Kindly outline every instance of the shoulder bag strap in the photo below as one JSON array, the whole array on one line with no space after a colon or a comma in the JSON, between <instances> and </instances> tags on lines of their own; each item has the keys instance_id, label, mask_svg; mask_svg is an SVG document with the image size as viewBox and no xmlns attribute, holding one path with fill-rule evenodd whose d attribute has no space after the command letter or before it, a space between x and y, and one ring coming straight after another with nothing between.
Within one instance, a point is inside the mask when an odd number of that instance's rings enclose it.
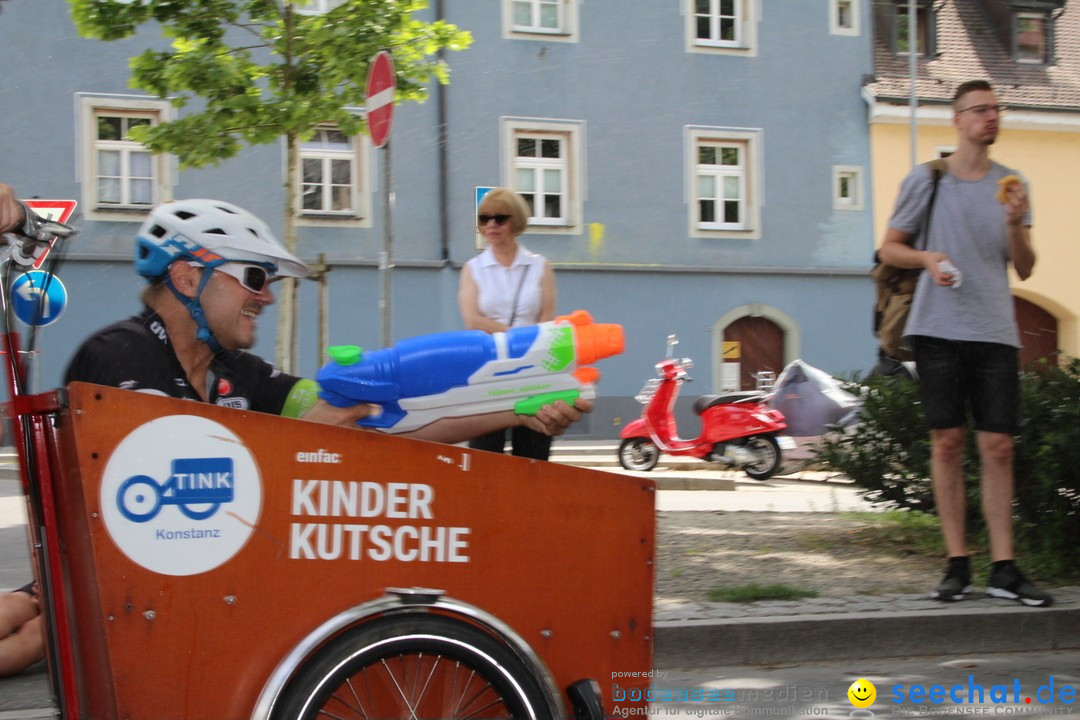
<instances>
[{"instance_id":1,"label":"shoulder bag strap","mask_svg":"<svg viewBox=\"0 0 1080 720\"><path fill-rule=\"evenodd\" d=\"M513 299L513 303L511 309L511 316L507 326L512 327L517 314L517 304L521 293L525 278L529 273L533 264L531 263L525 266L525 269L521 276Z\"/></svg>"},{"instance_id":2,"label":"shoulder bag strap","mask_svg":"<svg viewBox=\"0 0 1080 720\"><path fill-rule=\"evenodd\" d=\"M944 158L938 158L928 163L932 178L932 189L926 212L923 228L916 242L916 249L923 249L918 247L918 240L922 240L922 246L925 247L928 240L928 236L932 213L941 177L947 171L947 166Z\"/></svg>"}]
</instances>

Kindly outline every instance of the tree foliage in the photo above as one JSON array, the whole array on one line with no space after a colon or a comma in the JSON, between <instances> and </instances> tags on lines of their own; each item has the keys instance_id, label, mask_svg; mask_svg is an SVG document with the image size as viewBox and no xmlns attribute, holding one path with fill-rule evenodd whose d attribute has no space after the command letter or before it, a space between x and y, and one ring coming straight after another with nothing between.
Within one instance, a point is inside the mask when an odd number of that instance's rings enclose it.
<instances>
[{"instance_id":1,"label":"tree foliage","mask_svg":"<svg viewBox=\"0 0 1080 720\"><path fill-rule=\"evenodd\" d=\"M287 249L297 252L296 215L298 142L310 136L318 124L334 124L350 136L365 129L365 120L352 109L365 104L368 65L380 50L389 50L394 58L397 102L424 100L430 81L449 82L448 68L441 58L442 50L464 50L471 42L471 35L444 21L422 22L413 15L427 6L426 0L330 0L331 10L322 14L303 12L312 0L69 0L75 24L82 35L107 41L130 37L142 26L154 22L171 44L168 50L148 49L131 59L132 86L171 101L179 110L177 119L131 129L130 139L143 143L154 152L175 154L184 168L216 164L237 154L245 144L264 144L285 137L287 152L284 206L284 239ZM276 360L284 371L293 372L297 350L295 283L290 277L281 285Z\"/></svg>"},{"instance_id":2,"label":"tree foliage","mask_svg":"<svg viewBox=\"0 0 1080 720\"><path fill-rule=\"evenodd\" d=\"M170 101L181 110L177 119L133 131L132 136L156 152L175 153L184 168L216 164L239 153L244 144L270 143L283 136L308 137L318 123L335 123L348 135L364 130L364 119L349 109L364 105L368 64L378 51L388 49L394 57L398 102L424 100L431 79L448 82L448 69L438 56L441 50L461 50L471 43L471 35L444 21L422 22L412 16L427 5L424 0L341 0L326 14L305 14L306 0L69 0L76 25L81 35L108 41L130 37L142 26L154 22L171 42L168 51L148 49L131 59L132 86Z\"/></svg>"}]
</instances>

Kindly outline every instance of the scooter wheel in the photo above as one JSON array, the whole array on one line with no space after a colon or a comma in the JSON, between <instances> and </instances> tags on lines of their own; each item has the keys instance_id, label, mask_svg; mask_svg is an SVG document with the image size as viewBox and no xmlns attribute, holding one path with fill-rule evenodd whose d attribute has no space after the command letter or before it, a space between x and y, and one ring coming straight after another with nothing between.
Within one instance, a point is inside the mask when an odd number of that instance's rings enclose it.
<instances>
[{"instance_id":1,"label":"scooter wheel","mask_svg":"<svg viewBox=\"0 0 1080 720\"><path fill-rule=\"evenodd\" d=\"M754 462L744 466L744 470L750 478L761 481L766 480L772 476L780 469L782 462L782 454L777 441L772 435L757 435L747 439L743 447L754 454L755 458Z\"/></svg>"},{"instance_id":2,"label":"scooter wheel","mask_svg":"<svg viewBox=\"0 0 1080 720\"><path fill-rule=\"evenodd\" d=\"M623 439L618 451L618 460L624 469L634 471L650 471L657 465L661 451L651 439L640 437Z\"/></svg>"}]
</instances>

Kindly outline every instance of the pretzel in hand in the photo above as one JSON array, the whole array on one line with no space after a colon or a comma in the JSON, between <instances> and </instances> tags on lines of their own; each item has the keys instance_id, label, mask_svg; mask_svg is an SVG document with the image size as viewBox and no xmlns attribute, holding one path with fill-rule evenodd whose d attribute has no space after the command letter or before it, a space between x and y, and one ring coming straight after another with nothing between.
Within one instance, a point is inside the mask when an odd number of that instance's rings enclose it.
<instances>
[{"instance_id":1,"label":"pretzel in hand","mask_svg":"<svg viewBox=\"0 0 1080 720\"><path fill-rule=\"evenodd\" d=\"M1011 185L1021 183L1020 177L1014 174L1009 174L998 180L998 190L995 197L998 202L1005 204L1008 202L1008 189Z\"/></svg>"}]
</instances>

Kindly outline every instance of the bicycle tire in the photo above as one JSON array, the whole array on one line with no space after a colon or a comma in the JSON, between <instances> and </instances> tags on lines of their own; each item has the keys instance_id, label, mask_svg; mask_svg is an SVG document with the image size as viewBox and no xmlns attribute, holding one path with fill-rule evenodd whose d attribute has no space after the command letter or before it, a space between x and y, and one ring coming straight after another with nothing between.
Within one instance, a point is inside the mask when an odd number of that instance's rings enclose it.
<instances>
[{"instance_id":1,"label":"bicycle tire","mask_svg":"<svg viewBox=\"0 0 1080 720\"><path fill-rule=\"evenodd\" d=\"M289 684L272 716L277 720L315 720L320 717L346 720L404 718L454 720L467 718L537 720L563 716L553 710L557 703L533 671L512 648L483 630L446 616L413 613L381 618L350 629L319 650Z\"/></svg>"}]
</instances>

